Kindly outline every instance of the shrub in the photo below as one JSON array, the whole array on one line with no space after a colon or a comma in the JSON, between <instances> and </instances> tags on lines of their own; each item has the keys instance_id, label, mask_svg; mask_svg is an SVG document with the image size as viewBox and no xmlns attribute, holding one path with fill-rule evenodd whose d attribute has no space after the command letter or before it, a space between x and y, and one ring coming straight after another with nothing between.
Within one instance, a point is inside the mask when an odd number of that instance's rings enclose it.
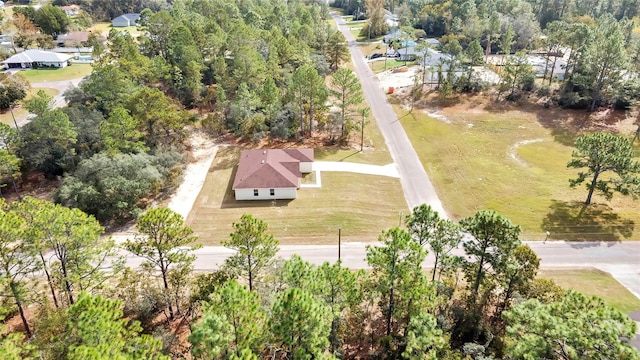
<instances>
[{"instance_id":1,"label":"shrub","mask_svg":"<svg viewBox=\"0 0 640 360\"><path fill-rule=\"evenodd\" d=\"M64 178L62 185L56 194L56 200L69 207L75 207L95 216L99 221L106 221L116 219L127 219L133 217L144 205L143 198L156 194L170 179L174 168L180 157L178 153L161 153L156 155L140 154L118 154L112 157L101 153L81 162L73 174Z\"/></svg>"}]
</instances>

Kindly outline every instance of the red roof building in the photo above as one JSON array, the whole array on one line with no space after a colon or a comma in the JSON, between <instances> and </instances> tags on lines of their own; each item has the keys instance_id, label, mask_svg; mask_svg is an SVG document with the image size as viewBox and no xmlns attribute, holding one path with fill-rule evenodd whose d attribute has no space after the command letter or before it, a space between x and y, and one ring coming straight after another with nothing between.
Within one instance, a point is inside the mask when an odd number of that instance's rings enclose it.
<instances>
[{"instance_id":1,"label":"red roof building","mask_svg":"<svg viewBox=\"0 0 640 360\"><path fill-rule=\"evenodd\" d=\"M294 199L297 195L297 190L300 186L300 180L303 173L311 172L311 165L314 159L313 149L295 149L275 149L247 150L242 152L233 185L236 200L259 200L282 199Z\"/></svg>"}]
</instances>

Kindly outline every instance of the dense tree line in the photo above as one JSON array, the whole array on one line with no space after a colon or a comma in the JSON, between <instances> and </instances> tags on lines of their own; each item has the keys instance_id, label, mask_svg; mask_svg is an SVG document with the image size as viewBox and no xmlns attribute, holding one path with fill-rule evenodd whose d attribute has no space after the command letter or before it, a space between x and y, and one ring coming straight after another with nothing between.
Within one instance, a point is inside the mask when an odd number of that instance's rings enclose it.
<instances>
[{"instance_id":1,"label":"dense tree line","mask_svg":"<svg viewBox=\"0 0 640 360\"><path fill-rule=\"evenodd\" d=\"M411 36L423 36L439 38L443 45L442 51L451 55L446 71L436 67L429 70L433 73L438 73L436 89L446 97L456 93L483 90L482 80L473 77L471 65L483 65L482 54L504 54L506 59L493 68L503 78L497 89L500 94L508 91L506 99L517 100L521 94L534 90L534 74L526 62L526 54L539 53L551 64L544 69L543 81L551 84L558 75L554 73L559 59L564 56L567 62L559 93L554 99L563 107L584 108L592 111L601 106L609 106L626 109L632 106L640 94L637 74L640 40L637 16L640 3L636 1L603 0L585 1L575 0L553 1L503 0L403 1L383 2L355 0L336 0L333 5L343 8L348 15L366 10L367 22L361 33L361 37L368 37L371 29L374 36L382 35L388 29L380 13L386 8L398 15L401 29ZM540 85L541 94L549 94L548 85ZM453 75L457 73L468 71L468 75Z\"/></svg>"},{"instance_id":2,"label":"dense tree line","mask_svg":"<svg viewBox=\"0 0 640 360\"><path fill-rule=\"evenodd\" d=\"M276 258L279 243L269 232L266 222L244 214L224 245L236 251L216 273L193 274L195 236L179 215L166 208L153 208L141 216L137 224L138 234L120 246L145 260L138 269L122 268L118 258L113 256L114 243L98 237L103 231L95 219L80 212L29 197L21 202L0 203L0 265L2 272L3 316L21 316L25 342L17 331L1 340L0 355L7 359L178 358L190 353L196 359L338 359L368 358L387 359L487 359L537 358L588 359L610 358L639 359L640 354L626 342L635 334L636 323L598 298L560 289L553 282L536 278L539 260L530 248L519 241L520 228L493 211L482 211L457 223L442 219L428 205L417 206L405 220L405 227L382 231L377 243L367 246L366 260L371 270L351 271L339 262L314 266L295 255L286 261ZM189 344L177 341L176 334L181 324L190 324ZM437 257L434 269L426 274L421 265L429 251ZM466 256L451 255L451 250L462 245ZM463 231L470 236L462 243ZM105 265L116 268L107 272ZM56 262L46 261L52 255Z\"/></svg>"},{"instance_id":3,"label":"dense tree line","mask_svg":"<svg viewBox=\"0 0 640 360\"><path fill-rule=\"evenodd\" d=\"M78 103L88 103L106 113L112 111L138 86L156 87L188 108L197 108L206 118L202 121L206 129L214 134L229 132L256 140L268 135L275 138L293 139L312 135L319 131L329 134L342 127L346 116L335 116L327 112L328 89L323 78L348 58L344 37L338 32L332 31L326 21L328 14L326 4L295 2L245 2L239 3L217 0L176 2L170 10L142 10L139 25L144 34L136 41L131 37L113 32L109 38L110 47L100 54L100 61L91 77L72 96ZM112 80L106 86L104 78Z\"/></svg>"},{"instance_id":4,"label":"dense tree line","mask_svg":"<svg viewBox=\"0 0 640 360\"><path fill-rule=\"evenodd\" d=\"M156 11L169 8L172 1L162 0L54 0L53 4L57 6L75 5L79 5L97 21L109 21L116 17L126 13L138 13L147 8Z\"/></svg>"},{"instance_id":5,"label":"dense tree line","mask_svg":"<svg viewBox=\"0 0 640 360\"><path fill-rule=\"evenodd\" d=\"M60 203L81 209L95 216L102 221L126 219L136 215L139 209L144 208L145 199L171 187L179 172L181 142L184 137L184 129L175 129L183 125L187 118L164 94L154 89L145 89L132 95L137 103L131 105L133 117L125 109L114 111L107 120L103 113L89 104L76 103L62 109L52 107L53 99L41 90L32 98L24 102L24 107L34 115L30 122L18 130L2 124L0 130L0 138L2 142L2 156L8 160L0 169L0 180L3 185L19 182L20 173L37 172L49 178L64 175L62 183L54 196ZM152 101L156 113L137 108L145 101ZM166 112L167 116L158 116L154 119L147 119L158 112ZM172 125L164 122L178 122ZM157 135L153 131L163 132Z\"/></svg>"},{"instance_id":6,"label":"dense tree line","mask_svg":"<svg viewBox=\"0 0 640 360\"><path fill-rule=\"evenodd\" d=\"M203 129L215 135L229 132L256 141L266 136L283 139L302 139L320 133L330 141L344 142L362 124L354 119L361 112L362 90L352 71L342 70L334 75L329 88L325 77L338 69L348 56L345 40L341 33L331 30L326 21L328 12L326 4L278 1L237 3L224 0L175 1L171 8L148 7L141 11L139 27L143 35L136 39L126 32L111 31L105 46L94 46L95 63L93 72L79 85L63 94L69 107L54 110L51 97L42 92L24 105L35 116L6 147L4 156L15 156L22 169L3 169L2 180L5 185L19 173L40 172L49 178L63 176L62 185L54 197L62 204L79 208L95 216L101 221L119 220L134 217L154 195L172 186L179 172L180 154L189 129L201 118ZM7 102L15 102L22 94L6 81ZM109 2L134 11L142 2ZM18 15L28 21L45 7L35 11L31 8ZM341 110L332 113L327 110L329 104L336 104Z\"/></svg>"}]
</instances>

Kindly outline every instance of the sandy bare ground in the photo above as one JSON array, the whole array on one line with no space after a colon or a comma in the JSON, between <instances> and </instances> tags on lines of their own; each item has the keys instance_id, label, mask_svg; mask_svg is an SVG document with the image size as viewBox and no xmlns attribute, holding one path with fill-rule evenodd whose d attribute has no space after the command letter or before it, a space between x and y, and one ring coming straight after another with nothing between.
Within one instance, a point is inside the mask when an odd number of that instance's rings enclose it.
<instances>
[{"instance_id":1,"label":"sandy bare ground","mask_svg":"<svg viewBox=\"0 0 640 360\"><path fill-rule=\"evenodd\" d=\"M391 87L397 88L408 87L413 86L414 82L414 77L419 74L419 68L415 66L410 66L406 72L393 72L393 70L389 70L379 73L376 75L379 85L383 89L387 89Z\"/></svg>"},{"instance_id":2,"label":"sandy bare ground","mask_svg":"<svg viewBox=\"0 0 640 360\"><path fill-rule=\"evenodd\" d=\"M217 152L218 147L215 143L200 132L194 132L190 138L192 150L193 161L188 164L182 175L183 180L181 184L174 194L170 198L167 207L179 214L186 220L205 181L208 171Z\"/></svg>"},{"instance_id":3,"label":"sandy bare ground","mask_svg":"<svg viewBox=\"0 0 640 360\"><path fill-rule=\"evenodd\" d=\"M217 153L218 147L214 142L201 132L195 131L190 136L192 162L188 163L181 176L182 181L175 193L171 195L165 203L168 208L181 215L185 220L192 208L198 196L206 178L209 169ZM134 224L119 229L115 232L107 234L117 243L125 242L128 239L133 239L137 232ZM158 206L163 205L157 203L152 206Z\"/></svg>"}]
</instances>

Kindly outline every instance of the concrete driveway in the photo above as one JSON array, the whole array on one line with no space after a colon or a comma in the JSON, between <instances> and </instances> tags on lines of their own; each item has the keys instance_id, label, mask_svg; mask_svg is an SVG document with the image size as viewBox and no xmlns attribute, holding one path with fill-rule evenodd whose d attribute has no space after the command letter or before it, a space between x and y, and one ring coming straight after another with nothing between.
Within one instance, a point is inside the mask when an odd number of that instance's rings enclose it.
<instances>
[{"instance_id":1,"label":"concrete driveway","mask_svg":"<svg viewBox=\"0 0 640 360\"><path fill-rule=\"evenodd\" d=\"M393 163L382 166L358 163L348 162L318 161L314 161L312 164L312 171L315 172L315 183L311 184L309 183L300 185L301 188L318 188L322 187L321 172L345 172L392 177L396 178L400 178L395 164Z\"/></svg>"}]
</instances>

